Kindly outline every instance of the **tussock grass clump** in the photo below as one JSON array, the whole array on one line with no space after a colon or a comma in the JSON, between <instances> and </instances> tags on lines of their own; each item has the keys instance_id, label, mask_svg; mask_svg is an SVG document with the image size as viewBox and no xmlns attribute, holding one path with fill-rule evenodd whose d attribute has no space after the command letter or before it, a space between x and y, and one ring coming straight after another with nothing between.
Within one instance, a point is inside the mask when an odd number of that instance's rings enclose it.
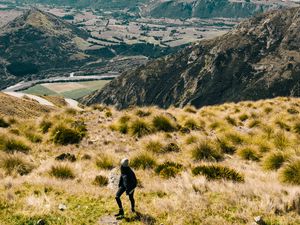
<instances>
[{"instance_id":1,"label":"tussock grass clump","mask_svg":"<svg viewBox=\"0 0 300 225\"><path fill-rule=\"evenodd\" d=\"M18 139L10 137L8 137L4 135L0 135L0 150L1 150L7 153L13 153L18 152L27 153L32 149L28 146L22 141Z\"/></svg>"},{"instance_id":2,"label":"tussock grass clump","mask_svg":"<svg viewBox=\"0 0 300 225\"><path fill-rule=\"evenodd\" d=\"M146 149L144 150L150 151L154 153L161 153L163 149L164 145L160 141L156 140L151 140L147 142L144 147Z\"/></svg>"},{"instance_id":3,"label":"tussock grass clump","mask_svg":"<svg viewBox=\"0 0 300 225\"><path fill-rule=\"evenodd\" d=\"M273 138L274 145L279 149L282 150L289 146L290 144L290 142L288 138L284 132L279 132L275 134Z\"/></svg>"},{"instance_id":4,"label":"tussock grass clump","mask_svg":"<svg viewBox=\"0 0 300 225\"><path fill-rule=\"evenodd\" d=\"M102 169L109 170L113 169L115 164L113 158L105 154L101 154L97 156L96 160L96 164L98 168Z\"/></svg>"},{"instance_id":5,"label":"tussock grass clump","mask_svg":"<svg viewBox=\"0 0 300 225\"><path fill-rule=\"evenodd\" d=\"M224 137L229 141L236 145L240 145L244 143L245 142L244 138L241 134L233 132L232 132L225 134L225 136Z\"/></svg>"},{"instance_id":6,"label":"tussock grass clump","mask_svg":"<svg viewBox=\"0 0 300 225\"><path fill-rule=\"evenodd\" d=\"M293 128L294 132L298 134L300 134L300 122L298 122L300 121L296 122Z\"/></svg>"},{"instance_id":7,"label":"tussock grass clump","mask_svg":"<svg viewBox=\"0 0 300 225\"><path fill-rule=\"evenodd\" d=\"M16 173L22 176L25 175L29 174L33 169L35 167L30 163L29 163L23 159L24 158L18 155L6 155L1 158L0 163L1 168L3 168L7 174L12 175L10 174Z\"/></svg>"},{"instance_id":8,"label":"tussock grass clump","mask_svg":"<svg viewBox=\"0 0 300 225\"><path fill-rule=\"evenodd\" d=\"M105 116L108 117L112 117L113 114L112 113L110 110L108 110L105 112Z\"/></svg>"},{"instance_id":9,"label":"tussock grass clump","mask_svg":"<svg viewBox=\"0 0 300 225\"><path fill-rule=\"evenodd\" d=\"M94 185L102 187L107 186L109 182L109 179L105 176L101 175L97 175L99 176L96 176L93 182Z\"/></svg>"},{"instance_id":10,"label":"tussock grass clump","mask_svg":"<svg viewBox=\"0 0 300 225\"><path fill-rule=\"evenodd\" d=\"M49 173L50 175L55 177L56 178L65 180L68 179L73 179L75 178L75 174L72 168L69 166L65 164L66 165L58 165L52 166L50 171Z\"/></svg>"},{"instance_id":11,"label":"tussock grass clump","mask_svg":"<svg viewBox=\"0 0 300 225\"><path fill-rule=\"evenodd\" d=\"M185 140L185 143L189 145L192 144L196 143L199 139L199 138L193 135L188 136Z\"/></svg>"},{"instance_id":12,"label":"tussock grass clump","mask_svg":"<svg viewBox=\"0 0 300 225\"><path fill-rule=\"evenodd\" d=\"M25 132L25 135L27 139L33 143L41 143L42 141L42 136L36 133L30 131L26 131L28 132Z\"/></svg>"},{"instance_id":13,"label":"tussock grass clump","mask_svg":"<svg viewBox=\"0 0 300 225\"><path fill-rule=\"evenodd\" d=\"M270 152L265 158L263 162L263 168L267 170L278 170L283 164L287 159L287 156L281 152Z\"/></svg>"},{"instance_id":14,"label":"tussock grass clump","mask_svg":"<svg viewBox=\"0 0 300 225\"><path fill-rule=\"evenodd\" d=\"M276 120L275 123L277 126L283 130L290 131L291 129L291 127L287 124L281 120Z\"/></svg>"},{"instance_id":15,"label":"tussock grass clump","mask_svg":"<svg viewBox=\"0 0 300 225\"><path fill-rule=\"evenodd\" d=\"M233 118L229 116L227 116L226 118L225 116L225 121L226 119L227 123L233 126L236 126L237 124L236 120Z\"/></svg>"},{"instance_id":16,"label":"tussock grass clump","mask_svg":"<svg viewBox=\"0 0 300 225\"><path fill-rule=\"evenodd\" d=\"M199 130L200 128L200 127L196 121L195 119L190 118L188 119L184 122L184 128L187 128L191 130Z\"/></svg>"},{"instance_id":17,"label":"tussock grass clump","mask_svg":"<svg viewBox=\"0 0 300 225\"><path fill-rule=\"evenodd\" d=\"M243 114L239 116L239 120L243 122L247 120L249 117L247 114Z\"/></svg>"},{"instance_id":18,"label":"tussock grass clump","mask_svg":"<svg viewBox=\"0 0 300 225\"><path fill-rule=\"evenodd\" d=\"M78 111L76 109L72 108L67 108L63 111L67 114L70 115L76 115Z\"/></svg>"},{"instance_id":19,"label":"tussock grass clump","mask_svg":"<svg viewBox=\"0 0 300 225\"><path fill-rule=\"evenodd\" d=\"M147 135L148 135L153 132L152 131L150 124L149 124L145 121L141 119L136 119L135 121L131 122L130 127L129 125L129 130L131 134L131 135L135 136L140 137Z\"/></svg>"},{"instance_id":20,"label":"tussock grass clump","mask_svg":"<svg viewBox=\"0 0 300 225\"><path fill-rule=\"evenodd\" d=\"M296 185L300 185L300 161L298 158L298 160L291 162L290 163L285 165L280 172L280 179L282 182Z\"/></svg>"},{"instance_id":21,"label":"tussock grass clump","mask_svg":"<svg viewBox=\"0 0 300 225\"><path fill-rule=\"evenodd\" d=\"M193 106L192 106L188 105L190 106L185 106L184 109L185 112L192 113L194 114L197 113L197 109Z\"/></svg>"},{"instance_id":22,"label":"tussock grass clump","mask_svg":"<svg viewBox=\"0 0 300 225\"><path fill-rule=\"evenodd\" d=\"M259 161L260 158L258 153L255 148L249 147L246 147L239 149L237 153L238 153L238 154L242 159L254 161Z\"/></svg>"},{"instance_id":23,"label":"tussock grass clump","mask_svg":"<svg viewBox=\"0 0 300 225\"><path fill-rule=\"evenodd\" d=\"M84 133L80 132L80 131L73 128L70 128L64 125L58 125L52 130L51 135L51 139L53 142L53 143L61 145L76 144L80 142L84 136Z\"/></svg>"},{"instance_id":24,"label":"tussock grass clump","mask_svg":"<svg viewBox=\"0 0 300 225\"><path fill-rule=\"evenodd\" d=\"M287 108L287 112L290 114L294 115L299 114L299 111L297 109L293 108L289 108L288 110Z\"/></svg>"},{"instance_id":25,"label":"tussock grass clump","mask_svg":"<svg viewBox=\"0 0 300 225\"><path fill-rule=\"evenodd\" d=\"M267 114L271 113L273 110L274 109L270 107L266 107L265 109L264 107L264 112Z\"/></svg>"},{"instance_id":26,"label":"tussock grass clump","mask_svg":"<svg viewBox=\"0 0 300 225\"><path fill-rule=\"evenodd\" d=\"M225 138L219 138L221 139L217 139L218 144L219 146L223 153L224 152L226 154L234 154L236 152L237 148L229 141Z\"/></svg>"},{"instance_id":27,"label":"tussock grass clump","mask_svg":"<svg viewBox=\"0 0 300 225\"><path fill-rule=\"evenodd\" d=\"M151 112L149 111L145 111L140 109L136 111L135 114L139 117L147 117L151 115Z\"/></svg>"},{"instance_id":28,"label":"tussock grass clump","mask_svg":"<svg viewBox=\"0 0 300 225\"><path fill-rule=\"evenodd\" d=\"M180 147L175 143L172 142L167 144L163 147L162 151L163 153L178 152L180 151Z\"/></svg>"},{"instance_id":29,"label":"tussock grass clump","mask_svg":"<svg viewBox=\"0 0 300 225\"><path fill-rule=\"evenodd\" d=\"M2 128L6 128L10 126L10 125L4 118L0 117L0 127Z\"/></svg>"},{"instance_id":30,"label":"tussock grass clump","mask_svg":"<svg viewBox=\"0 0 300 225\"><path fill-rule=\"evenodd\" d=\"M256 119L252 119L254 120L249 121L248 127L251 128L259 127L261 125L261 121Z\"/></svg>"},{"instance_id":31,"label":"tussock grass clump","mask_svg":"<svg viewBox=\"0 0 300 225\"><path fill-rule=\"evenodd\" d=\"M201 160L210 161L219 161L223 159L223 154L212 142L206 141L202 141L195 144L192 149L192 158L197 161Z\"/></svg>"},{"instance_id":32,"label":"tussock grass clump","mask_svg":"<svg viewBox=\"0 0 300 225\"><path fill-rule=\"evenodd\" d=\"M221 179L230 180L236 182L244 182L244 176L233 169L224 166L216 165L203 165L205 166L201 166L195 167L192 171L193 175L201 175L205 176L208 180L214 180Z\"/></svg>"},{"instance_id":33,"label":"tussock grass clump","mask_svg":"<svg viewBox=\"0 0 300 225\"><path fill-rule=\"evenodd\" d=\"M159 116L155 116L152 121L152 125L154 128L154 129L158 131L171 132L176 130L176 124L175 126L169 117L162 115L157 115Z\"/></svg>"},{"instance_id":34,"label":"tussock grass clump","mask_svg":"<svg viewBox=\"0 0 300 225\"><path fill-rule=\"evenodd\" d=\"M130 165L134 168L137 169L149 169L154 168L154 167L156 164L156 162L153 156L145 152L144 152L142 153L141 153L132 158Z\"/></svg>"},{"instance_id":35,"label":"tussock grass clump","mask_svg":"<svg viewBox=\"0 0 300 225\"><path fill-rule=\"evenodd\" d=\"M42 133L46 134L44 133L48 133L48 132L53 125L53 124L52 122L47 120L43 120L40 124L39 126L42 132Z\"/></svg>"},{"instance_id":36,"label":"tussock grass clump","mask_svg":"<svg viewBox=\"0 0 300 225\"><path fill-rule=\"evenodd\" d=\"M182 171L183 167L184 166L178 163L168 161L164 163L159 165L155 168L155 173L160 176L166 179L168 179L174 177Z\"/></svg>"}]
</instances>

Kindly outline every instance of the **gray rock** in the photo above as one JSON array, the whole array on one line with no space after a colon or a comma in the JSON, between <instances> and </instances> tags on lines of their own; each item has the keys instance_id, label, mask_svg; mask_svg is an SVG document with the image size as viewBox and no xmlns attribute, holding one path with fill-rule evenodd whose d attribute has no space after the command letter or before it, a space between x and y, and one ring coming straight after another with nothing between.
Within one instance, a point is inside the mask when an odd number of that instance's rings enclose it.
<instances>
[{"instance_id":1,"label":"gray rock","mask_svg":"<svg viewBox=\"0 0 300 225\"><path fill-rule=\"evenodd\" d=\"M67 207L66 205L61 203L60 205L59 203L58 209L62 211L64 211L68 208Z\"/></svg>"}]
</instances>

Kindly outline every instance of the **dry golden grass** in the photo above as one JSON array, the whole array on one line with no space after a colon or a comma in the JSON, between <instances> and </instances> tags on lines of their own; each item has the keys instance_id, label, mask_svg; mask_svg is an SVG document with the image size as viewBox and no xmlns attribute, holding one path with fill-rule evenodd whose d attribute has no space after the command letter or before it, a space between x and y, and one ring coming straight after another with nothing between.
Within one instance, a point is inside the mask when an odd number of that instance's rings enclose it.
<instances>
[{"instance_id":1,"label":"dry golden grass","mask_svg":"<svg viewBox=\"0 0 300 225\"><path fill-rule=\"evenodd\" d=\"M98 224L100 217L114 214L118 210L114 199L119 172L117 164L124 157L129 158L136 167L136 173L139 180L139 187L136 192L137 209L141 214L140 218L128 212L129 206L128 201L124 201L127 220L122 220L120 224L237 224L252 224L254 216L262 216L267 224L300 224L300 186L296 183L299 172L300 142L298 125L299 119L296 111L300 111L300 99L292 98L277 98L269 100L205 107L197 110L190 106L183 109L175 108L164 110L153 107L138 108L120 111L102 106L86 109L80 113L63 111L49 114L38 119L19 119L6 128L0 128L0 132L11 137L22 139L31 149L26 154L26 162L33 164L35 168L28 174L22 176L16 172L10 176L4 168L0 168L0 216L2 225L15 224L34 224L40 219L44 219L50 224ZM87 127L87 134L78 144L62 146L53 144L51 140L51 133L58 124L72 125L76 121L83 121ZM202 175L193 176L192 169L204 165L217 167L217 180L207 179ZM57 179L49 174L56 165L67 165L71 170L73 179ZM54 158L61 153L73 153L77 160L72 163L58 163ZM205 149L205 157L193 158L193 149L200 143L209 143L209 148ZM132 123L138 120L144 121L143 128L150 131L139 135L133 134ZM42 136L42 143L29 141L24 131L29 130ZM45 119L53 124L47 132L43 133L40 124ZM154 118L160 115L167 117L172 126L164 119L153 125ZM223 157L211 160L211 149ZM169 144L176 147L177 151L164 151ZM68 208L62 212L57 208L61 202ZM239 183L229 179L244 181ZM242 174L242 178L237 175Z\"/></svg>"}]
</instances>

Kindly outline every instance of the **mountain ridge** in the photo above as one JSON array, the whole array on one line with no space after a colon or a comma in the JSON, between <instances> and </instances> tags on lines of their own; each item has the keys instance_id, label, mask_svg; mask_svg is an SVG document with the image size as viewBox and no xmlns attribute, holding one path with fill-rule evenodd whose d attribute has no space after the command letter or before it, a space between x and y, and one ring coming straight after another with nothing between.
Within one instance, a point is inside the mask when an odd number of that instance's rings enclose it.
<instances>
[{"instance_id":1,"label":"mountain ridge","mask_svg":"<svg viewBox=\"0 0 300 225\"><path fill-rule=\"evenodd\" d=\"M113 105L119 108L125 108L135 105L156 105L166 108L172 105L181 107L190 104L200 107L206 105L218 104L226 102L235 102L243 100L255 100L280 96L300 96L300 58L299 43L300 7L269 12L244 21L231 31L224 35L211 40L205 40L191 46L176 54L164 57L153 61L133 72L129 72L124 74L110 83L103 89L83 99L83 103L88 104L101 103Z\"/></svg>"}]
</instances>

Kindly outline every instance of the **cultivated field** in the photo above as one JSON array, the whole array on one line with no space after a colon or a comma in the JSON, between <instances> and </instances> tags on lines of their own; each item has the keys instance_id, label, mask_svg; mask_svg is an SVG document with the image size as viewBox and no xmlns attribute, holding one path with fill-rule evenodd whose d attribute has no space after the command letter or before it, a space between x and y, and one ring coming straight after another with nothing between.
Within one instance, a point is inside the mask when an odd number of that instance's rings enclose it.
<instances>
[{"instance_id":1,"label":"cultivated field","mask_svg":"<svg viewBox=\"0 0 300 225\"><path fill-rule=\"evenodd\" d=\"M95 91L102 88L106 84L110 81L108 80L102 80L98 81L94 81L78 82L73 82L53 83L39 84L24 91L23 92L25 93L39 95L40 95L62 96L67 98L78 99Z\"/></svg>"}]
</instances>

